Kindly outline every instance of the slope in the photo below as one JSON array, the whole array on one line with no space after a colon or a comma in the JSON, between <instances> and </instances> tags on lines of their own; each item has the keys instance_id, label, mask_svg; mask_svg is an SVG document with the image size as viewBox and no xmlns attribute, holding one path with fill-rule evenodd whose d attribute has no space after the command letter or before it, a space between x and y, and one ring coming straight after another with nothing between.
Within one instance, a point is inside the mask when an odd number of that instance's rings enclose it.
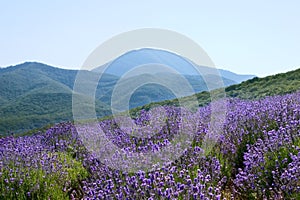
<instances>
[{"instance_id":1,"label":"slope","mask_svg":"<svg viewBox=\"0 0 300 200\"><path fill-rule=\"evenodd\" d=\"M244 99L259 99L267 96L282 95L295 92L300 90L300 67L299 69L285 73L282 73L274 75L261 78L256 77L252 79L243 82L239 84L232 85L225 88L226 96L228 97L232 97ZM179 106L179 102L177 98L172 100L167 100L165 101L152 103L142 106L130 110L131 115L135 116L142 109L148 110L152 107L158 105L170 105ZM209 92L205 91L191 96L184 97L180 100L183 102L188 102L195 97L197 98L199 106L204 106L211 102L211 97ZM218 90L215 90L211 92L218 92Z\"/></svg>"},{"instance_id":2,"label":"slope","mask_svg":"<svg viewBox=\"0 0 300 200\"><path fill-rule=\"evenodd\" d=\"M39 63L30 62L6 68L0 69L0 135L10 132L20 133L33 128L38 128L50 123L54 123L68 120L72 120L72 90L77 71L75 70L66 70L53 67ZM100 101L96 100L96 108L98 116L104 116L110 114L110 108ZM83 73L91 74L91 76L95 76L97 74L87 71ZM109 79L111 77L104 76Z\"/></svg>"}]
</instances>

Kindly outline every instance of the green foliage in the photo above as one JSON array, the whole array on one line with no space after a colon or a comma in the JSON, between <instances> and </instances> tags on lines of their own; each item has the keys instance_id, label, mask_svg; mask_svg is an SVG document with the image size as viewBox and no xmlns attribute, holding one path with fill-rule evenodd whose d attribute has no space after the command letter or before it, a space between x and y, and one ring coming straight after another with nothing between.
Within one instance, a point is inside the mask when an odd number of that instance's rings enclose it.
<instances>
[{"instance_id":1,"label":"green foliage","mask_svg":"<svg viewBox=\"0 0 300 200\"><path fill-rule=\"evenodd\" d=\"M72 93L38 93L25 96L18 100L8 104L0 110L0 132L3 135L9 131L20 133L25 132L32 129L39 128L51 123L57 123L63 121L69 121L73 119L72 110ZM99 116L109 115L110 111L108 107L104 104L96 100L96 110Z\"/></svg>"},{"instance_id":2,"label":"green foliage","mask_svg":"<svg viewBox=\"0 0 300 200\"><path fill-rule=\"evenodd\" d=\"M240 84L230 86L225 89L227 96L240 98L245 99L258 99L267 96L281 95L294 92L300 89L300 79L299 81L300 74L300 69L299 69L285 73L268 76L264 78L260 78L256 77L250 80L245 81Z\"/></svg>"},{"instance_id":3,"label":"green foliage","mask_svg":"<svg viewBox=\"0 0 300 200\"><path fill-rule=\"evenodd\" d=\"M0 168L1 175L0 176L0 199L16 199L20 200L31 199L69 199L68 190L73 189L78 189L79 183L80 181L88 176L88 172L86 170L82 165L81 162L75 160L69 155L65 153L58 152L56 153L48 153L48 157L56 157L57 162L53 163L54 168L59 165L62 165L62 167L59 171L55 171L55 170L50 173L48 173L40 167L36 168L24 166L19 166L15 163L11 163L9 169Z\"/></svg>"}]
</instances>

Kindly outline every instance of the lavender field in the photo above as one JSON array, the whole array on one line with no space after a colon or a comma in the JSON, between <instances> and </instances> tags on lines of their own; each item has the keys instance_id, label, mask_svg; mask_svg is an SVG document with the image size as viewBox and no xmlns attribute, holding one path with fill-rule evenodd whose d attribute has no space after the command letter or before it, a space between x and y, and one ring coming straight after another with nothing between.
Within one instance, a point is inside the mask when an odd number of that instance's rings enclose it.
<instances>
[{"instance_id":1,"label":"lavender field","mask_svg":"<svg viewBox=\"0 0 300 200\"><path fill-rule=\"evenodd\" d=\"M15 137L11 136L0 138L0 199L154 199L290 199L300 199L300 92L281 96L276 96L254 101L234 99L228 99L226 118L221 132L217 134L216 142L210 151L203 151L203 141L210 128L210 106L200 107L198 111L190 115L181 115L182 109L175 107L165 107L166 115L166 125L160 129L155 126L149 126L149 117L156 114L144 111L134 120L141 129L137 135L152 132L151 137L135 137L124 132L117 126L114 120L105 120L98 123L107 137L126 153L135 152L153 152L158 154L171 143L173 138L178 134L182 121L186 121L185 130L194 137L190 145L177 160L166 161L164 165L146 171L128 172L112 168L106 165L92 152L87 149L75 127L72 123L60 123L44 132L39 132L29 136ZM89 132L90 136L97 135L97 132Z\"/></svg>"}]
</instances>

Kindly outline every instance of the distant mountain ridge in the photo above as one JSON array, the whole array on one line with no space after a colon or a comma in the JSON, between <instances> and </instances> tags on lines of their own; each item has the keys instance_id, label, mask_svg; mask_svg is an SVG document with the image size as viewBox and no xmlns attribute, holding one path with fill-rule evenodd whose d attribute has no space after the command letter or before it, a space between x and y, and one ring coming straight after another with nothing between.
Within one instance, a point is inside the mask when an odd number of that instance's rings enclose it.
<instances>
[{"instance_id":1,"label":"distant mountain ridge","mask_svg":"<svg viewBox=\"0 0 300 200\"><path fill-rule=\"evenodd\" d=\"M50 123L54 123L68 120L72 120L72 99L74 82L75 82L78 70L70 70L53 67L48 65L36 62L25 62L25 63L0 69L0 135L5 134L9 131L17 132L23 132L31 129L40 127ZM103 74L97 87L95 96L96 100L96 112L98 117L106 116L111 114L110 102L113 90L120 77L112 71ZM146 84L136 90L132 95L130 102L129 109L144 105L151 102L155 102L172 99L176 96L167 88L152 84ZM199 92L208 90L202 77L191 74L183 75L191 85L195 92ZM234 75L236 80L221 77L225 86L232 85L246 77L243 77L230 72L226 73L221 71L224 76ZM88 85L91 78L92 79L99 76L96 70L91 71L79 71L87 77L85 80ZM167 76L158 73L154 77L168 78L168 81L176 83L176 77L171 74ZM143 77L133 76L125 80L126 84L131 84L137 79ZM118 99L122 101L123 96Z\"/></svg>"},{"instance_id":2,"label":"distant mountain ridge","mask_svg":"<svg viewBox=\"0 0 300 200\"><path fill-rule=\"evenodd\" d=\"M159 49L147 48L141 48L143 49L133 50L125 53L114 60L102 66L92 69L96 72L103 71L105 67L109 66L105 71L105 73L114 74L112 75L121 76L127 72L135 67L151 63L154 64L158 64L168 66L183 75L193 75L200 76L198 75L204 76L210 74L215 74L215 71L209 67L203 66L198 66L188 59L171 52ZM228 70L218 69L219 73L223 78L231 80L237 83L256 77L255 75L243 75L237 74ZM200 75L197 69L200 69Z\"/></svg>"},{"instance_id":3,"label":"distant mountain ridge","mask_svg":"<svg viewBox=\"0 0 300 200\"><path fill-rule=\"evenodd\" d=\"M133 85L139 77L139 73L149 73L150 76L145 77L145 79L151 79L151 75L164 79L168 78L169 82L173 82L175 85L178 78L175 74L170 73L170 69L178 73L187 80L192 87L194 91L193 93L186 93L186 95L190 95L194 93L205 91L209 89L215 89L223 85L223 87L229 86L256 77L255 75L240 75L226 70L218 69L213 69L209 67L201 66L197 66L189 60L174 53L159 49L143 48L142 49L134 50L127 52L110 62L102 66L96 68L91 71L95 72L108 73L120 77L128 76L126 80L122 84L129 85ZM150 85L144 86L146 91L153 91L146 94L142 89L138 90L140 95L137 102L133 101L129 106L129 109L152 102L163 101L175 96L170 94L168 90L156 87ZM113 87L108 89L106 94L98 98L105 102L110 102L113 91ZM124 100L124 95L120 95L120 101ZM157 96L158 93L166 95L161 96ZM220 79L223 83L215 81ZM178 89L182 86L178 85ZM143 70L139 69L140 66ZM132 95L136 97L138 95Z\"/></svg>"}]
</instances>

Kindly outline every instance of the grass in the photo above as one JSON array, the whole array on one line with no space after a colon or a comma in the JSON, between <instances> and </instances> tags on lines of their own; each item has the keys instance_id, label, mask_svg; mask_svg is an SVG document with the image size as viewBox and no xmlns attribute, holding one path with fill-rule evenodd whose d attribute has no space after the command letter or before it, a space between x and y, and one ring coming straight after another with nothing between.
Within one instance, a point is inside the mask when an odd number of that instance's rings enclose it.
<instances>
[{"instance_id":1,"label":"grass","mask_svg":"<svg viewBox=\"0 0 300 200\"><path fill-rule=\"evenodd\" d=\"M0 199L16 199L20 200L33 199L46 199L50 196L50 199L69 199L69 193L73 190L79 190L79 181L87 177L89 172L83 167L81 162L76 160L70 155L66 153L58 152L53 153L48 153L48 157L51 158L56 157L57 162L52 163L54 167L53 172L49 173L43 169L40 164L38 168L26 167L27 165L21 166L17 163L10 163L9 168L1 168L0 185L0 190L1 192ZM58 165L62 165L62 168L60 170L56 170Z\"/></svg>"}]
</instances>

